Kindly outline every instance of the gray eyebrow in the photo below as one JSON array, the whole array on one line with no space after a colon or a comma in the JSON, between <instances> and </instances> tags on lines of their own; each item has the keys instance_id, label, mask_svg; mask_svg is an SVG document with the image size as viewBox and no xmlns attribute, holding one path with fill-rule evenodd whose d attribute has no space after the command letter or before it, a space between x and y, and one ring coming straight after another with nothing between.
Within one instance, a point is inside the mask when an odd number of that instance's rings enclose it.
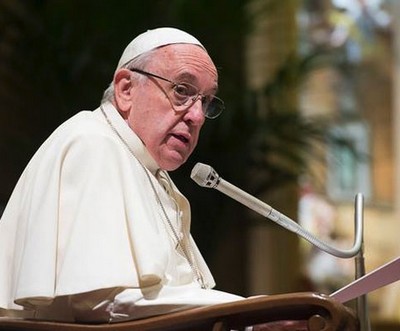
<instances>
[{"instance_id":1,"label":"gray eyebrow","mask_svg":"<svg viewBox=\"0 0 400 331\"><path fill-rule=\"evenodd\" d=\"M187 82L190 83L197 83L198 81L195 75L192 74L188 72L181 72L174 80L178 82L182 80Z\"/></svg>"},{"instance_id":2,"label":"gray eyebrow","mask_svg":"<svg viewBox=\"0 0 400 331\"><path fill-rule=\"evenodd\" d=\"M180 74L173 80L177 83L182 83L184 82L192 84L196 86L198 86L198 80L196 76L188 72L185 72ZM218 90L218 86L216 83L215 86L210 89L209 92L213 95L217 94Z\"/></svg>"}]
</instances>

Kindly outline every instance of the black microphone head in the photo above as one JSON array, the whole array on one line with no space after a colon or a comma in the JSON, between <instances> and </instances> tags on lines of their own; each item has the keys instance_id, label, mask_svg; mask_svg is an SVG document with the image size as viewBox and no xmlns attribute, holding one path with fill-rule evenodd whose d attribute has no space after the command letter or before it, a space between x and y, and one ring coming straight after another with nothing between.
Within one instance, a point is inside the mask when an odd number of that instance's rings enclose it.
<instances>
[{"instance_id":1,"label":"black microphone head","mask_svg":"<svg viewBox=\"0 0 400 331\"><path fill-rule=\"evenodd\" d=\"M215 170L210 166L202 163L197 163L193 168L191 172L191 178L199 185L203 187L214 188L219 184L220 180L219 176Z\"/></svg>"}]
</instances>

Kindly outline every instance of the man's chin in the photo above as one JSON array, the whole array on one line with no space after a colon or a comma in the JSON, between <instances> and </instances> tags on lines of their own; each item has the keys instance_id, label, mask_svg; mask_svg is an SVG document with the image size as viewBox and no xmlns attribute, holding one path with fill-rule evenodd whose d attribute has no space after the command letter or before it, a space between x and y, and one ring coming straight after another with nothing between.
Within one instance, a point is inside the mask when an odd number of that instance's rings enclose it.
<instances>
[{"instance_id":1,"label":"man's chin","mask_svg":"<svg viewBox=\"0 0 400 331\"><path fill-rule=\"evenodd\" d=\"M185 158L180 155L178 156L180 157L166 158L165 158L159 162L160 168L167 171L173 171L177 169L181 166L187 161L187 157Z\"/></svg>"}]
</instances>

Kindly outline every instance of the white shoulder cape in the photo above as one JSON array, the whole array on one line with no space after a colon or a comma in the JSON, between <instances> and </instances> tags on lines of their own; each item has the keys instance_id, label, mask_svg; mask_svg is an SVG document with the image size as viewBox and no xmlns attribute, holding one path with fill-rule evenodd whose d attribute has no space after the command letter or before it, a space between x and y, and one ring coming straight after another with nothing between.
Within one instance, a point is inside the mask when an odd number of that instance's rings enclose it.
<instances>
[{"instance_id":1,"label":"white shoulder cape","mask_svg":"<svg viewBox=\"0 0 400 331\"><path fill-rule=\"evenodd\" d=\"M150 286L159 283L168 262L167 250L168 240L164 229L161 225L158 207L151 194L148 182L138 161L129 154L99 112L84 111L76 115L57 129L40 148L29 163L14 190L0 222L0 309L21 309L20 305L47 304L55 297L114 287L133 288ZM214 280L191 237L195 256L208 283L214 287ZM184 211L188 219L190 211L188 205ZM121 118L120 126L125 124Z\"/></svg>"}]
</instances>

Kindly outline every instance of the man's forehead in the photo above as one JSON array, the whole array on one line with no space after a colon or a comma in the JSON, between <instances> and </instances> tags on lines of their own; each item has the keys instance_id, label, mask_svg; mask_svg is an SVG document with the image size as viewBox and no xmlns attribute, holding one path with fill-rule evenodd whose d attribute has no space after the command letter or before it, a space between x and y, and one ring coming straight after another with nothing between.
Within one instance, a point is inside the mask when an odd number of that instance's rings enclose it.
<instances>
[{"instance_id":1,"label":"man's forehead","mask_svg":"<svg viewBox=\"0 0 400 331\"><path fill-rule=\"evenodd\" d=\"M182 44L175 44L164 46L156 50L152 58L147 65L148 70L152 70L167 75L169 78L179 82L185 81L186 82L197 84L200 79L204 78L204 75L209 77L213 80L214 90L217 86L218 75L216 67L206 51L196 45Z\"/></svg>"}]
</instances>

